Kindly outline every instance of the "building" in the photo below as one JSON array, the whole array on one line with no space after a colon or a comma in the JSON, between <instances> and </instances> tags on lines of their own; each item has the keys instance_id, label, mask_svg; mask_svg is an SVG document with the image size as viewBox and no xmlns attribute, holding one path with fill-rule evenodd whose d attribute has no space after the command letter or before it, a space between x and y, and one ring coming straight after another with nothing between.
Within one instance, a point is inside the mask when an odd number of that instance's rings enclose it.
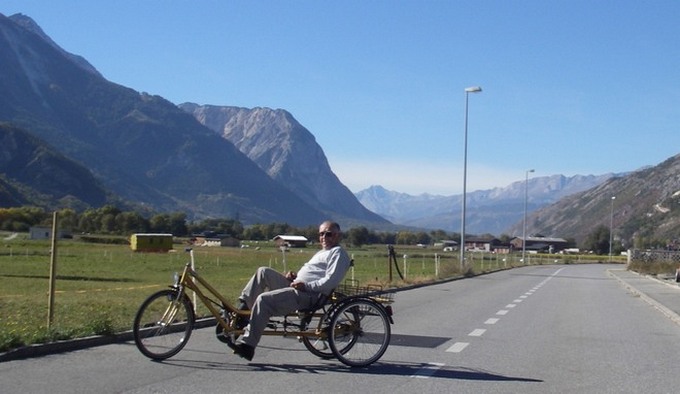
<instances>
[{"instance_id":1,"label":"building","mask_svg":"<svg viewBox=\"0 0 680 394\"><path fill-rule=\"evenodd\" d=\"M35 227L30 227L29 232L29 239L33 240L37 240L52 239L52 227L34 226ZM67 238L71 235L66 233L63 230L59 229L57 231L56 238L58 239Z\"/></svg>"},{"instance_id":2,"label":"building","mask_svg":"<svg viewBox=\"0 0 680 394\"><path fill-rule=\"evenodd\" d=\"M442 240L438 242L433 243L435 248L441 247L444 251L452 251L458 248L458 242L451 240Z\"/></svg>"},{"instance_id":3,"label":"building","mask_svg":"<svg viewBox=\"0 0 680 394\"><path fill-rule=\"evenodd\" d=\"M139 233L137 234L133 234L130 239L130 246L133 251L138 252L167 252L173 248L173 234L151 233Z\"/></svg>"},{"instance_id":4,"label":"building","mask_svg":"<svg viewBox=\"0 0 680 394\"><path fill-rule=\"evenodd\" d=\"M569 246L567 241L562 238L535 236L526 237L526 242L524 249L527 251L538 253L556 253L565 249ZM523 246L523 237L515 237L510 242L516 250L522 250Z\"/></svg>"},{"instance_id":5,"label":"building","mask_svg":"<svg viewBox=\"0 0 680 394\"><path fill-rule=\"evenodd\" d=\"M465 237L465 251L482 252L491 252L495 250L496 246L500 246L501 241L495 238L471 237Z\"/></svg>"},{"instance_id":6,"label":"building","mask_svg":"<svg viewBox=\"0 0 680 394\"><path fill-rule=\"evenodd\" d=\"M273 239L277 246L281 247L282 246L294 248L292 247L306 247L307 243L309 242L307 238L303 236L295 235L276 235Z\"/></svg>"}]
</instances>

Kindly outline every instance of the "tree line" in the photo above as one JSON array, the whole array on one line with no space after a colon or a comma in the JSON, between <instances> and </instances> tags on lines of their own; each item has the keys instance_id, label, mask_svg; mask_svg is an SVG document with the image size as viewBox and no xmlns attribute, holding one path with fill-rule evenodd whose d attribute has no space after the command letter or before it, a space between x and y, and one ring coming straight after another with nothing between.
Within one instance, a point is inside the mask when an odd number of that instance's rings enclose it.
<instances>
[{"instance_id":1,"label":"tree line","mask_svg":"<svg viewBox=\"0 0 680 394\"><path fill-rule=\"evenodd\" d=\"M147 218L135 211L123 211L111 204L102 207L88 209L80 213L69 208L58 210L59 227L76 234L99 234L128 236L135 233L169 233L179 237L210 233L228 235L241 240L270 240L277 235L286 234L302 235L314 242L318 237L318 227L314 225L302 228L292 226L286 223L257 224L245 227L236 219L205 219L197 221L188 221L185 213L180 212L155 214ZM344 240L355 246L374 244L413 245L430 245L437 241L446 240L460 241L460 233L448 233L444 230L387 232L370 230L362 225L344 231ZM12 208L0 208L0 230L15 232L28 232L31 226L51 226L52 213L37 207L14 207ZM583 248L598 254L607 254L609 250L609 228L600 225L586 239ZM615 241L612 252L619 253L623 248L619 241ZM504 234L499 237L501 242L506 243L512 238ZM486 234L481 237L496 238L490 234Z\"/></svg>"},{"instance_id":2,"label":"tree line","mask_svg":"<svg viewBox=\"0 0 680 394\"><path fill-rule=\"evenodd\" d=\"M169 233L179 237L210 233L228 235L241 240L270 240L277 235L286 234L302 235L311 240L318 239L318 226L296 227L284 223L255 224L247 227L235 219L205 219L197 221L188 221L185 213L179 212L155 214L147 218L135 211L123 211L111 204L98 208L91 208L80 213L72 209L68 208L57 211L59 228L75 234L99 234L128 236L135 233ZM344 231L344 240L355 246L370 244L394 244L411 245L420 244L427 245L441 239L459 239L459 233L449 234L442 230L412 232L408 231L390 232L379 232L360 226ZM14 207L12 208L0 208L0 230L15 232L28 232L31 226L51 226L52 213L36 207Z\"/></svg>"}]
</instances>

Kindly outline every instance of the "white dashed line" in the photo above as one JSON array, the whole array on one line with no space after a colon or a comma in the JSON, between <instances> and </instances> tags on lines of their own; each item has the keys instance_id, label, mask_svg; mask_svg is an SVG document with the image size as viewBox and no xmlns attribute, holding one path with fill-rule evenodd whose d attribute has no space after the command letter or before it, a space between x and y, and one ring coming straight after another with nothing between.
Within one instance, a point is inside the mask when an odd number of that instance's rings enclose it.
<instances>
[{"instance_id":1,"label":"white dashed line","mask_svg":"<svg viewBox=\"0 0 680 394\"><path fill-rule=\"evenodd\" d=\"M486 331L486 329L475 329L469 334L467 335L470 336L479 337L483 335Z\"/></svg>"},{"instance_id":2,"label":"white dashed line","mask_svg":"<svg viewBox=\"0 0 680 394\"><path fill-rule=\"evenodd\" d=\"M513 308L517 305L515 304L509 304L504 307L506 308Z\"/></svg>"},{"instance_id":3,"label":"white dashed line","mask_svg":"<svg viewBox=\"0 0 680 394\"><path fill-rule=\"evenodd\" d=\"M497 323L500 319L496 318L490 318L486 320L484 324L492 325Z\"/></svg>"},{"instance_id":4,"label":"white dashed line","mask_svg":"<svg viewBox=\"0 0 680 394\"><path fill-rule=\"evenodd\" d=\"M498 315L505 315L510 311L506 310L500 310L495 314Z\"/></svg>"},{"instance_id":5,"label":"white dashed line","mask_svg":"<svg viewBox=\"0 0 680 394\"><path fill-rule=\"evenodd\" d=\"M457 353L459 353L469 345L469 343L461 342L456 342L450 347L446 350L446 352Z\"/></svg>"}]
</instances>

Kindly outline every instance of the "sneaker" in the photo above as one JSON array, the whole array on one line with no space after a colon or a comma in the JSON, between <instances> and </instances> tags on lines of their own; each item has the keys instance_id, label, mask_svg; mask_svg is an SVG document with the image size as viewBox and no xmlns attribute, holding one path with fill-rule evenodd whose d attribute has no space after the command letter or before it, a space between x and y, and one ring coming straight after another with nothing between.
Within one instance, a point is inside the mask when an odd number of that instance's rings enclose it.
<instances>
[{"instance_id":1,"label":"sneaker","mask_svg":"<svg viewBox=\"0 0 680 394\"><path fill-rule=\"evenodd\" d=\"M254 348L251 346L244 343L238 343L233 346L234 352L234 353L247 360L250 361L253 359L254 353Z\"/></svg>"},{"instance_id":2,"label":"sneaker","mask_svg":"<svg viewBox=\"0 0 680 394\"><path fill-rule=\"evenodd\" d=\"M245 328L249 323L249 318L248 316L240 315L240 314L236 316L235 324L235 328L240 330L245 329Z\"/></svg>"}]
</instances>

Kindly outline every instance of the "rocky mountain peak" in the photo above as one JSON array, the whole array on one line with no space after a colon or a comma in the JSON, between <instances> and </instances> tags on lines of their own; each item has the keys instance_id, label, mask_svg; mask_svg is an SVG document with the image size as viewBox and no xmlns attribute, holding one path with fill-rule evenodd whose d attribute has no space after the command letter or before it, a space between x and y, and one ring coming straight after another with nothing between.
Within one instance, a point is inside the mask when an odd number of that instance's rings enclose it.
<instances>
[{"instance_id":1,"label":"rocky mountain peak","mask_svg":"<svg viewBox=\"0 0 680 394\"><path fill-rule=\"evenodd\" d=\"M336 217L350 217L383 223L387 221L364 207L356 198L347 187L343 185L333 172L323 151L312 134L288 112L283 109L223 107L186 103L179 107L190 113L200 122L234 144L237 148L252 160L272 178L295 193L311 205Z\"/></svg>"}]
</instances>

